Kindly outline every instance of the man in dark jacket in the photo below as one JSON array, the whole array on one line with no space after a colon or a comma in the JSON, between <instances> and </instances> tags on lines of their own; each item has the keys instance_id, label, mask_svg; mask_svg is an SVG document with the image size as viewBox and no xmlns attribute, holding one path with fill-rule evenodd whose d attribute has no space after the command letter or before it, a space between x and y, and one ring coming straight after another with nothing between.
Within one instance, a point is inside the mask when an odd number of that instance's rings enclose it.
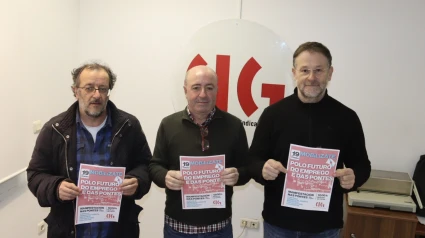
<instances>
[{"instance_id":1,"label":"man in dark jacket","mask_svg":"<svg viewBox=\"0 0 425 238\"><path fill-rule=\"evenodd\" d=\"M68 110L54 117L46 123L39 134L27 172L29 189L37 198L41 207L51 207L49 214L45 220L48 225L48 238L77 237L118 237L139 238L139 227L138 216L142 208L135 203L135 199L140 199L149 191L151 184L148 173L148 164L151 157L151 152L140 124L136 117L117 108L109 99L109 95L116 81L116 76L109 67L96 63L84 65L72 71L73 80L72 91L77 100ZM80 164L88 164L104 166L125 167L126 171L125 177L120 187L123 194L118 222L99 222L75 225L75 199L83 192L77 186Z\"/></svg>"},{"instance_id":2,"label":"man in dark jacket","mask_svg":"<svg viewBox=\"0 0 425 238\"><path fill-rule=\"evenodd\" d=\"M317 42L309 42L302 44L293 54L293 74L297 87L292 95L270 106L263 111L256 129L250 151L250 157L253 161L251 171L253 178L258 182L264 185L265 200L262 214L264 219L264 238L285 237L292 237L339 238L339 230L343 225L343 193L353 190L360 186L369 178L371 167L365 146L365 141L361 123L356 113L327 94L327 84L331 79L333 71L331 54L327 47ZM339 157L336 172L332 176L333 184L328 211L320 211L313 209L297 209L281 205L285 180L285 175L288 162L288 155L291 144L308 147L339 150ZM305 183L312 183L311 179Z\"/></svg>"},{"instance_id":3,"label":"man in dark jacket","mask_svg":"<svg viewBox=\"0 0 425 238\"><path fill-rule=\"evenodd\" d=\"M188 104L186 108L163 119L158 130L153 157L149 166L150 174L155 184L165 189L167 195L166 199L164 233L164 238L203 237L214 237L229 238L233 237L231 221L233 186L246 184L250 179L247 167L249 163L247 158L248 146L246 134L240 119L215 107L217 91L217 75L212 69L206 66L196 66L188 71L184 83L184 90ZM182 199L185 195L181 191L184 184L191 183L182 174L182 167L179 160L180 156L197 157L200 163L207 163L214 164L212 160L207 161L209 156L221 156L225 162L225 169L221 170L214 175L219 179L212 183L208 182L196 188L203 192L199 195L200 199L189 200L195 205L208 204L203 197L213 196L218 197L217 192L203 193L211 186L218 186L225 189L219 195L223 202L221 207L210 206L191 208L183 208ZM213 177L207 173L196 177ZM192 182L202 182L202 179Z\"/></svg>"}]
</instances>

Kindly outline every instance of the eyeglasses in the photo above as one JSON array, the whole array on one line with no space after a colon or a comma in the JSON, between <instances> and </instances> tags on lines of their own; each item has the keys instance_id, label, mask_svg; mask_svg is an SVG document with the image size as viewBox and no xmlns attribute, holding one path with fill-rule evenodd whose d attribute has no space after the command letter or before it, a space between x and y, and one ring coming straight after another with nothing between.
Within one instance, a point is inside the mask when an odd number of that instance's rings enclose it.
<instances>
[{"instance_id":1,"label":"eyeglasses","mask_svg":"<svg viewBox=\"0 0 425 238\"><path fill-rule=\"evenodd\" d=\"M85 93L90 94L95 92L96 90L99 91L99 94L104 95L105 95L109 96L110 92L110 89L109 88L105 88L101 87L102 88L96 88L91 86L88 86L84 87L78 87L76 88L83 89L84 89Z\"/></svg>"},{"instance_id":2,"label":"eyeglasses","mask_svg":"<svg viewBox=\"0 0 425 238\"><path fill-rule=\"evenodd\" d=\"M204 151L208 150L210 146L209 141L204 137L208 136L208 127L200 127L201 136L202 140L201 143L202 147L202 151Z\"/></svg>"}]
</instances>

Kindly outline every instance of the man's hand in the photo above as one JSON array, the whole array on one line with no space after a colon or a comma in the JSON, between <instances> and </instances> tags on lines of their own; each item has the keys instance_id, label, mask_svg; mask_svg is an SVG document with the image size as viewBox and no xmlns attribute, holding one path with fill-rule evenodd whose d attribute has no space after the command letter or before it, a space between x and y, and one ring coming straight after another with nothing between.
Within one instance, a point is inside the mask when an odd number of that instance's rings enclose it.
<instances>
[{"instance_id":1,"label":"man's hand","mask_svg":"<svg viewBox=\"0 0 425 238\"><path fill-rule=\"evenodd\" d=\"M342 169L337 169L334 175L334 177L336 177L339 179L341 187L345 189L350 189L354 186L355 180L355 176L354 171L350 168L346 168Z\"/></svg>"},{"instance_id":2,"label":"man's hand","mask_svg":"<svg viewBox=\"0 0 425 238\"><path fill-rule=\"evenodd\" d=\"M238 170L236 168L232 167L233 168L227 168L222 171L220 175L221 175L220 178L225 185L232 186L236 184L238 180L239 176Z\"/></svg>"},{"instance_id":3,"label":"man's hand","mask_svg":"<svg viewBox=\"0 0 425 238\"><path fill-rule=\"evenodd\" d=\"M73 200L78 196L80 195L81 191L82 190L73 183L68 182L64 180L60 183L58 191L59 199L63 201L66 201Z\"/></svg>"},{"instance_id":4,"label":"man's hand","mask_svg":"<svg viewBox=\"0 0 425 238\"><path fill-rule=\"evenodd\" d=\"M166 187L171 190L180 190L181 188L184 184L184 180L180 172L180 171L173 170L169 170L166 175L165 179Z\"/></svg>"},{"instance_id":5,"label":"man's hand","mask_svg":"<svg viewBox=\"0 0 425 238\"><path fill-rule=\"evenodd\" d=\"M124 196L133 196L136 191L138 187L138 180L135 178L126 178L120 186L122 190Z\"/></svg>"},{"instance_id":6,"label":"man's hand","mask_svg":"<svg viewBox=\"0 0 425 238\"><path fill-rule=\"evenodd\" d=\"M263 169L262 170L262 175L265 180L275 180L279 174L280 172L285 173L287 172L287 169L279 162L273 159L269 159L264 165Z\"/></svg>"}]
</instances>

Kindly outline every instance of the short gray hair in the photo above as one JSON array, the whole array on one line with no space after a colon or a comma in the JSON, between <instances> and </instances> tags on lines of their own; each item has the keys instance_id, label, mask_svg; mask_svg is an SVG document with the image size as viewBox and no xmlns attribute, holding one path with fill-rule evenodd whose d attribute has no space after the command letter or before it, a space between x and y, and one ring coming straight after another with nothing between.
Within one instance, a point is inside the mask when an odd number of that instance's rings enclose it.
<instances>
[{"instance_id":1,"label":"short gray hair","mask_svg":"<svg viewBox=\"0 0 425 238\"><path fill-rule=\"evenodd\" d=\"M112 90L117 79L117 77L109 67L104 64L103 64L96 62L92 62L90 63L86 63L79 67L72 70L71 75L72 73L73 85L74 87L79 85L80 81L80 75L83 70L86 69L94 70L101 69L105 70L107 72L109 79L109 89L111 89Z\"/></svg>"}]
</instances>

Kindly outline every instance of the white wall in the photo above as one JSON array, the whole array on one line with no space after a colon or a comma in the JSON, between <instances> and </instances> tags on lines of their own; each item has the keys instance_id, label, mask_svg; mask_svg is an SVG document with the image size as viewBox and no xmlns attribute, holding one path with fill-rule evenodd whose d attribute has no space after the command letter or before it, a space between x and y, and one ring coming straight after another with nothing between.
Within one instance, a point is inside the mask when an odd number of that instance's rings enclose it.
<instances>
[{"instance_id":1,"label":"white wall","mask_svg":"<svg viewBox=\"0 0 425 238\"><path fill-rule=\"evenodd\" d=\"M30 158L36 137L32 131L32 122L39 119L44 123L53 115L63 110L73 101L71 92L69 87L72 82L69 71L76 65L77 59L78 8L80 2L73 0L67 1L45 0L34 1L30 0L18 0L12 1L0 0L0 49L1 95L0 106L2 113L0 127L2 134L0 141L1 156L0 161L0 179L5 177L27 166ZM5 195L0 184L0 229L2 238L23 237L36 237L37 224L47 215L48 209L40 208L36 200L26 187L26 174L22 173L14 180L21 181L20 187Z\"/></svg>"},{"instance_id":2,"label":"white wall","mask_svg":"<svg viewBox=\"0 0 425 238\"><path fill-rule=\"evenodd\" d=\"M86 60L100 59L109 64L119 77L111 98L119 107L132 113L140 119L150 145L153 150L158 124L163 117L174 112L170 97L176 80L183 80L172 76L181 69L176 68L183 46L197 30L214 21L240 17L240 0L199 1L195 0L177 1L167 0L155 1L127 0L123 1L101 0L71 1L16 1L12 3L0 0L0 26L3 31L1 44L0 67L3 77L2 109L13 114L14 118L2 118L1 128L12 138L4 137L1 142L4 157L0 161L0 168L7 166L6 158L29 158L35 138L31 133L31 121L38 119L46 120L66 108L73 100L69 87L71 83L70 70ZM328 46L333 54L335 71L329 90L330 94L357 112L363 124L369 154L374 168L401 171L412 173L420 154L425 154L425 102L424 97L425 81L423 77L425 46L424 13L425 1L417 0L404 2L389 0L342 2L334 0L314 1L296 1L276 0L262 1L244 0L242 6L242 18L262 24L277 33L293 51L300 44L308 40L320 41ZM34 198L26 191L0 208L0 224L10 230L10 237L35 237L35 225L45 214L45 210L38 208ZM261 186L252 182L241 188L237 188L234 197L234 233L236 238L241 230L238 225L240 217L261 218L263 197ZM153 186L151 191L140 203L145 209L140 216L142 237L161 237L165 196L163 190ZM261 236L261 231L249 230L241 237L257 238ZM29 215L10 217L17 213Z\"/></svg>"},{"instance_id":3,"label":"white wall","mask_svg":"<svg viewBox=\"0 0 425 238\"><path fill-rule=\"evenodd\" d=\"M333 55L334 73L329 90L330 94L357 112L363 124L369 156L375 169L393 170L413 173L414 167L421 154L425 154L425 101L424 97L425 81L423 77L425 46L425 29L423 25L425 18L423 12L425 1L417 0L404 1L390 0L369 1L365 0L355 1L314 1L306 4L306 1L268 1L264 4L254 0L244 0L242 18L260 23L270 28L287 41L289 46L294 50L301 43L307 41L321 41L329 47Z\"/></svg>"},{"instance_id":4,"label":"white wall","mask_svg":"<svg viewBox=\"0 0 425 238\"><path fill-rule=\"evenodd\" d=\"M26 166L28 162L28 155L32 152L30 147L21 146L32 141L35 137L32 133L32 121L40 119L45 121L49 118L49 114L56 113L73 99L64 98L63 95L70 92L69 87L72 83L69 77L70 68L76 60L76 55L78 15L78 1L69 1L62 3L55 1L42 0L35 3L29 0L8 1L0 0L0 25L2 32L0 39L0 46L1 52L0 63L2 88L3 92L0 106L6 110L1 119L0 127L1 131L10 130L7 137L2 137L1 142L4 159L0 160L0 179Z\"/></svg>"}]
</instances>

